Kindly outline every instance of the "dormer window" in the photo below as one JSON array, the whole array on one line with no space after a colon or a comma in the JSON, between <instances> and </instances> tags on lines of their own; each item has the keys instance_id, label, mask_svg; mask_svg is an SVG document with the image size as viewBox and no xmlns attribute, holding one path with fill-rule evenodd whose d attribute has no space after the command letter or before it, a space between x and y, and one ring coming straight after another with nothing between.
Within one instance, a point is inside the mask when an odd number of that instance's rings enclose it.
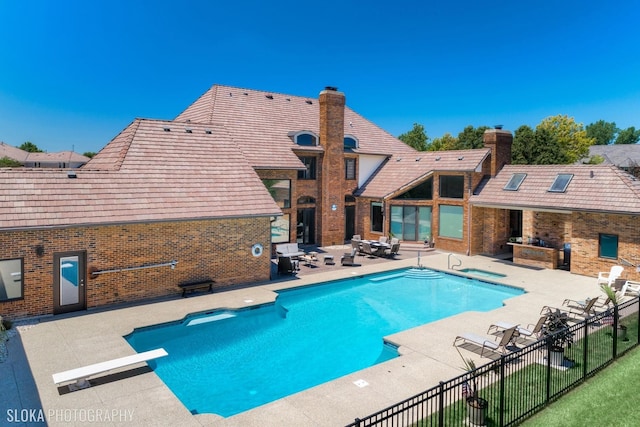
<instances>
[{"instance_id":1,"label":"dormer window","mask_svg":"<svg viewBox=\"0 0 640 427\"><path fill-rule=\"evenodd\" d=\"M353 149L358 148L358 140L354 137L350 135L346 135L344 138L344 148L347 149Z\"/></svg>"},{"instance_id":2,"label":"dormer window","mask_svg":"<svg viewBox=\"0 0 640 427\"><path fill-rule=\"evenodd\" d=\"M294 141L297 145L304 146L318 146L318 137L314 133L305 131L294 134Z\"/></svg>"}]
</instances>

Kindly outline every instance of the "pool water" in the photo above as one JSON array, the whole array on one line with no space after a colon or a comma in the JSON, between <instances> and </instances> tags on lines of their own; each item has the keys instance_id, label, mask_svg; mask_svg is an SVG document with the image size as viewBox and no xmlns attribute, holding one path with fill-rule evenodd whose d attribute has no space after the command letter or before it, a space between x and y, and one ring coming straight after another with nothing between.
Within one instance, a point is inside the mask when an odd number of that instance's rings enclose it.
<instances>
[{"instance_id":1,"label":"pool water","mask_svg":"<svg viewBox=\"0 0 640 427\"><path fill-rule=\"evenodd\" d=\"M384 336L470 310L486 311L500 307L504 300L523 293L521 289L426 270L411 269L398 272L359 277L280 292L275 303L239 310L220 310L188 316L181 321L138 329L125 338L137 352L163 347L170 356L150 362L156 373L192 413L213 413L227 417L399 356L396 349L382 340Z\"/></svg>"}]
</instances>

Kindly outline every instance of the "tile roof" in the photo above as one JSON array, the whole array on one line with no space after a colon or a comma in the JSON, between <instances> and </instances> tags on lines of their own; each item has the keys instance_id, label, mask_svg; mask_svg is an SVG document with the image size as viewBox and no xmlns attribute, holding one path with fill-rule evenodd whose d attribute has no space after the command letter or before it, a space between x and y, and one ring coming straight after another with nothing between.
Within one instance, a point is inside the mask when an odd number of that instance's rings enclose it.
<instances>
[{"instance_id":1,"label":"tile roof","mask_svg":"<svg viewBox=\"0 0 640 427\"><path fill-rule=\"evenodd\" d=\"M485 148L481 149L417 152L395 155L382 165L377 173L366 183L359 190L356 195L365 197L382 198L388 197L405 191L419 181L436 171L450 171L455 172L478 171L483 161L490 153L490 149Z\"/></svg>"},{"instance_id":2,"label":"tile roof","mask_svg":"<svg viewBox=\"0 0 640 427\"><path fill-rule=\"evenodd\" d=\"M473 205L498 207L511 209L606 212L613 213L640 214L640 182L629 174L611 165L507 165L483 187L479 194L471 197L470 201ZM565 192L559 193L548 191L558 174L572 174L573 176ZM525 173L526 177L517 191L503 190L514 173Z\"/></svg>"},{"instance_id":3,"label":"tile roof","mask_svg":"<svg viewBox=\"0 0 640 427\"><path fill-rule=\"evenodd\" d=\"M178 122L217 124L223 126L254 168L299 168L303 166L292 149L305 149L296 145L289 135L291 132L310 131L319 136L319 103L317 99L218 85L214 85L174 120ZM353 135L358 139L359 147L353 152L372 154L413 153L413 149L346 106L344 130L345 135Z\"/></svg>"},{"instance_id":4,"label":"tile roof","mask_svg":"<svg viewBox=\"0 0 640 427\"><path fill-rule=\"evenodd\" d=\"M21 149L17 148L0 141L0 158L7 157L23 163L26 159L29 153Z\"/></svg>"},{"instance_id":5,"label":"tile roof","mask_svg":"<svg viewBox=\"0 0 640 427\"><path fill-rule=\"evenodd\" d=\"M228 137L221 127L190 125L191 132L187 132L184 125L163 121L138 119L129 126L83 168L75 170L77 178L69 178L66 170L36 169L0 169L0 228L63 226L85 224L141 222L191 219L279 215L281 211L239 149L228 141Z\"/></svg>"},{"instance_id":6,"label":"tile roof","mask_svg":"<svg viewBox=\"0 0 640 427\"><path fill-rule=\"evenodd\" d=\"M65 151L49 153L43 152L28 152L16 147L0 142L0 158L5 157L9 157L22 163L29 162L72 162L83 163L87 162L89 158L73 151Z\"/></svg>"}]
</instances>

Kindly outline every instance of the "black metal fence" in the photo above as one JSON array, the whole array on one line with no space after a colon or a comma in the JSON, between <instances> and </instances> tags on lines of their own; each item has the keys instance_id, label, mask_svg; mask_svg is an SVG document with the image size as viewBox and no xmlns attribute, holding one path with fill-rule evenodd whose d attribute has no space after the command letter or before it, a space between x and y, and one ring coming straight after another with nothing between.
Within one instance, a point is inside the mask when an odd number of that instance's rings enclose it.
<instances>
[{"instance_id":1,"label":"black metal fence","mask_svg":"<svg viewBox=\"0 0 640 427\"><path fill-rule=\"evenodd\" d=\"M634 298L569 327L574 336L574 343L564 350L564 355L557 358L551 354L550 337L536 341L476 369L454 378L387 408L363 418L359 418L345 427L392 426L443 427L475 425L498 426L509 426L516 425L609 364L615 359L638 345L640 341L640 298Z\"/></svg>"}]
</instances>

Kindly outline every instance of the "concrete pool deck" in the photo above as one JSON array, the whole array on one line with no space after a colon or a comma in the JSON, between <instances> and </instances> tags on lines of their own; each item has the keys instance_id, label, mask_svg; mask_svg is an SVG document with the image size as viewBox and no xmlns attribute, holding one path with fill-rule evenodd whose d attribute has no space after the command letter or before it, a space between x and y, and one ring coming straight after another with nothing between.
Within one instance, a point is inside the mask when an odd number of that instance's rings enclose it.
<instances>
[{"instance_id":1,"label":"concrete pool deck","mask_svg":"<svg viewBox=\"0 0 640 427\"><path fill-rule=\"evenodd\" d=\"M190 313L220 308L239 308L274 301L276 290L417 265L414 254L392 262L369 263L365 261L357 268L336 265L323 267L318 273L303 269L297 279L273 282L229 291L168 300L116 309L88 311L73 316L44 318L39 322L20 329L19 335L11 344L22 342L26 369L30 369L38 394L20 393L12 398L14 407L20 409L39 409L32 406L40 404L50 426L89 425L88 416L94 417L90 425L183 426L341 426L437 385L439 381L461 375L462 360L452 344L456 335L465 331L485 335L489 325L496 320L525 324L536 322L544 305L560 306L564 298L581 299L602 294L594 278L576 275L560 270L538 270L487 257L454 255L462 261L462 268L475 268L507 275L490 281L524 288L528 293L508 299L503 307L489 312L468 312L392 335L386 338L400 347L401 357L345 376L226 419L212 414L192 415L154 373L145 367L96 377L91 388L69 393L53 384L52 374L94 363L130 355L135 352L122 337L137 327L178 320ZM424 267L447 271L449 254L433 252L420 258ZM460 350L481 365L490 360L472 352ZM362 388L353 383L363 379L368 385ZM9 381L4 374L5 364L0 364L3 381ZM22 425L45 425L26 422Z\"/></svg>"}]
</instances>

